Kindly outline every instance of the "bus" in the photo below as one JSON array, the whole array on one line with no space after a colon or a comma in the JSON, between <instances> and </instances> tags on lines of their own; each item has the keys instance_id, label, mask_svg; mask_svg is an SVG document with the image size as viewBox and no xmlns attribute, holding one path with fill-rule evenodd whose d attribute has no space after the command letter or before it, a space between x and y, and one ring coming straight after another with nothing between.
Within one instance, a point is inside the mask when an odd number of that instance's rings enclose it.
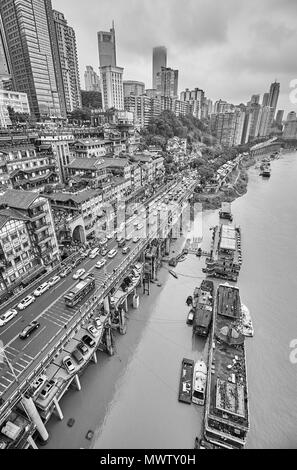
<instances>
[{"instance_id":1,"label":"bus","mask_svg":"<svg viewBox=\"0 0 297 470\"><path fill-rule=\"evenodd\" d=\"M71 289L64 297L65 303L67 307L73 307L85 297L89 292L95 288L95 280L94 275L90 274L83 280L81 280L73 287Z\"/></svg>"}]
</instances>

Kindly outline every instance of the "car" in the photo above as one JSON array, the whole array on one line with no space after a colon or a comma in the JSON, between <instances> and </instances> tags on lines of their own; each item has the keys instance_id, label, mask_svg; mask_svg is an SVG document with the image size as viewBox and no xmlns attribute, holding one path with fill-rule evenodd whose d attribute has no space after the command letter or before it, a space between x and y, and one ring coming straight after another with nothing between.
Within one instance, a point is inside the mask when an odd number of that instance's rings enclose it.
<instances>
[{"instance_id":1,"label":"car","mask_svg":"<svg viewBox=\"0 0 297 470\"><path fill-rule=\"evenodd\" d=\"M104 257L107 255L108 251L106 248L102 248L101 251L101 255Z\"/></svg>"},{"instance_id":2,"label":"car","mask_svg":"<svg viewBox=\"0 0 297 470\"><path fill-rule=\"evenodd\" d=\"M55 386L56 382L56 381L52 379L48 381L47 381L44 386L39 395L38 398L45 399L49 396L50 393L54 386Z\"/></svg>"},{"instance_id":3,"label":"car","mask_svg":"<svg viewBox=\"0 0 297 470\"><path fill-rule=\"evenodd\" d=\"M113 258L117 255L118 251L115 249L113 249L109 251L107 256L109 257L107 258Z\"/></svg>"},{"instance_id":4,"label":"car","mask_svg":"<svg viewBox=\"0 0 297 470\"><path fill-rule=\"evenodd\" d=\"M94 248L89 255L89 258L92 259L93 259L99 254L100 250L98 247L96 248Z\"/></svg>"},{"instance_id":5,"label":"car","mask_svg":"<svg viewBox=\"0 0 297 470\"><path fill-rule=\"evenodd\" d=\"M49 286L48 282L46 282L42 284L33 292L34 297L38 297L44 293L48 290L50 286Z\"/></svg>"},{"instance_id":6,"label":"car","mask_svg":"<svg viewBox=\"0 0 297 470\"><path fill-rule=\"evenodd\" d=\"M75 371L75 367L73 362L70 356L68 355L62 359L62 363L64 367L69 374L73 373Z\"/></svg>"},{"instance_id":7,"label":"car","mask_svg":"<svg viewBox=\"0 0 297 470\"><path fill-rule=\"evenodd\" d=\"M125 246L122 250L122 254L124 254L124 255L128 253L131 249L130 246Z\"/></svg>"},{"instance_id":8,"label":"car","mask_svg":"<svg viewBox=\"0 0 297 470\"><path fill-rule=\"evenodd\" d=\"M106 238L104 238L100 240L99 244L100 246L104 246L108 241L108 239Z\"/></svg>"},{"instance_id":9,"label":"car","mask_svg":"<svg viewBox=\"0 0 297 470\"><path fill-rule=\"evenodd\" d=\"M102 323L99 317L95 317L97 318L94 318L94 323L96 328L98 329L102 328Z\"/></svg>"},{"instance_id":10,"label":"car","mask_svg":"<svg viewBox=\"0 0 297 470\"><path fill-rule=\"evenodd\" d=\"M60 274L60 275L62 278L66 277L70 272L71 274L72 268L71 266L67 266Z\"/></svg>"},{"instance_id":11,"label":"car","mask_svg":"<svg viewBox=\"0 0 297 470\"><path fill-rule=\"evenodd\" d=\"M78 349L79 351L83 356L87 354L88 354L89 350L86 345L82 342L80 342L77 347L77 351Z\"/></svg>"},{"instance_id":12,"label":"car","mask_svg":"<svg viewBox=\"0 0 297 470\"><path fill-rule=\"evenodd\" d=\"M26 308L35 301L35 297L31 295L28 295L22 300L21 301L17 306L18 309L20 310L24 310Z\"/></svg>"},{"instance_id":13,"label":"car","mask_svg":"<svg viewBox=\"0 0 297 470\"><path fill-rule=\"evenodd\" d=\"M47 382L47 376L44 374L43 374L39 377L32 383L31 388L32 391L34 395L38 393L46 382Z\"/></svg>"},{"instance_id":14,"label":"car","mask_svg":"<svg viewBox=\"0 0 297 470\"><path fill-rule=\"evenodd\" d=\"M133 239L133 243L136 243L141 239L137 236L135 236Z\"/></svg>"},{"instance_id":15,"label":"car","mask_svg":"<svg viewBox=\"0 0 297 470\"><path fill-rule=\"evenodd\" d=\"M82 354L76 347L76 349L72 351L71 355L73 359L74 359L77 364L80 364L84 362L84 359Z\"/></svg>"},{"instance_id":16,"label":"car","mask_svg":"<svg viewBox=\"0 0 297 470\"><path fill-rule=\"evenodd\" d=\"M5 313L0 316L0 326L3 326L13 319L18 313L19 312L15 309L10 309Z\"/></svg>"},{"instance_id":17,"label":"car","mask_svg":"<svg viewBox=\"0 0 297 470\"><path fill-rule=\"evenodd\" d=\"M88 335L84 335L82 338L83 343L84 343L88 346L92 348L96 345L96 342Z\"/></svg>"},{"instance_id":18,"label":"car","mask_svg":"<svg viewBox=\"0 0 297 470\"><path fill-rule=\"evenodd\" d=\"M87 328L88 332L94 337L97 337L100 333L99 329L98 331L97 328L93 325L89 325Z\"/></svg>"},{"instance_id":19,"label":"car","mask_svg":"<svg viewBox=\"0 0 297 470\"><path fill-rule=\"evenodd\" d=\"M132 238L132 234L130 234L126 235L126 239L125 237L126 241L128 241L132 240L133 236Z\"/></svg>"},{"instance_id":20,"label":"car","mask_svg":"<svg viewBox=\"0 0 297 470\"><path fill-rule=\"evenodd\" d=\"M20 340L21 339L25 339L29 337L32 333L40 327L40 323L37 321L35 320L33 321L25 327L19 335Z\"/></svg>"},{"instance_id":21,"label":"car","mask_svg":"<svg viewBox=\"0 0 297 470\"><path fill-rule=\"evenodd\" d=\"M51 287L58 283L61 279L61 277L57 275L58 276L55 276L48 281L49 286Z\"/></svg>"},{"instance_id":22,"label":"car","mask_svg":"<svg viewBox=\"0 0 297 470\"><path fill-rule=\"evenodd\" d=\"M73 279L79 279L84 273L85 275L86 270L84 268L80 268L82 269L77 270L75 274L73 275Z\"/></svg>"},{"instance_id":23,"label":"car","mask_svg":"<svg viewBox=\"0 0 297 470\"><path fill-rule=\"evenodd\" d=\"M101 259L101 260L96 263L95 267L98 269L101 269L106 263L108 261L104 258Z\"/></svg>"},{"instance_id":24,"label":"car","mask_svg":"<svg viewBox=\"0 0 297 470\"><path fill-rule=\"evenodd\" d=\"M119 240L118 243L118 247L120 248L124 246L125 244L125 239L123 238Z\"/></svg>"}]
</instances>

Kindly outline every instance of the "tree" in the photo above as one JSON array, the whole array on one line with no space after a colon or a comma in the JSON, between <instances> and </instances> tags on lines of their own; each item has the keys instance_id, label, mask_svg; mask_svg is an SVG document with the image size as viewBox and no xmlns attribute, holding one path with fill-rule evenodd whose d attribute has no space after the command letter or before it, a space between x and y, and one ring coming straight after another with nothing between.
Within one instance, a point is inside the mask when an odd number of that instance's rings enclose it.
<instances>
[{"instance_id":1,"label":"tree","mask_svg":"<svg viewBox=\"0 0 297 470\"><path fill-rule=\"evenodd\" d=\"M79 108L71 112L69 116L69 121L72 122L76 121L77 122L90 121L91 117L91 113L90 109L86 108L79 109Z\"/></svg>"},{"instance_id":2,"label":"tree","mask_svg":"<svg viewBox=\"0 0 297 470\"><path fill-rule=\"evenodd\" d=\"M29 114L25 113L20 113L15 111L11 106L7 106L7 110L9 114L9 117L13 126L19 123L25 123L29 121Z\"/></svg>"}]
</instances>

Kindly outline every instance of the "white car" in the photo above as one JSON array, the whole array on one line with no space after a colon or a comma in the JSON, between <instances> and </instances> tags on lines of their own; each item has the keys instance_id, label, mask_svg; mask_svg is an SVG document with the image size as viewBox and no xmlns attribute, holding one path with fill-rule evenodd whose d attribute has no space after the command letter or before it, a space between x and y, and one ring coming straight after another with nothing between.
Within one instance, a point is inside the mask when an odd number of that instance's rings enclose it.
<instances>
[{"instance_id":1,"label":"white car","mask_svg":"<svg viewBox=\"0 0 297 470\"><path fill-rule=\"evenodd\" d=\"M133 238L133 243L137 243L140 239L140 238L136 236L136 237Z\"/></svg>"},{"instance_id":2,"label":"white car","mask_svg":"<svg viewBox=\"0 0 297 470\"><path fill-rule=\"evenodd\" d=\"M33 292L33 295L36 297L38 297L40 296L48 290L50 286L49 286L48 282L46 282L42 284Z\"/></svg>"},{"instance_id":3,"label":"white car","mask_svg":"<svg viewBox=\"0 0 297 470\"><path fill-rule=\"evenodd\" d=\"M97 337L100 333L100 331L93 325L89 325L87 328L88 332L94 337Z\"/></svg>"},{"instance_id":4,"label":"white car","mask_svg":"<svg viewBox=\"0 0 297 470\"><path fill-rule=\"evenodd\" d=\"M101 268L106 264L107 260L104 258L101 259L101 260L96 263L95 267L99 269Z\"/></svg>"},{"instance_id":5,"label":"white car","mask_svg":"<svg viewBox=\"0 0 297 470\"><path fill-rule=\"evenodd\" d=\"M54 286L56 284L60 281L61 277L59 276L54 276L54 277L50 279L48 283L50 287Z\"/></svg>"},{"instance_id":6,"label":"white car","mask_svg":"<svg viewBox=\"0 0 297 470\"><path fill-rule=\"evenodd\" d=\"M6 324L16 316L18 312L17 311L16 309L11 309L7 311L7 312L0 316L0 326L4 326Z\"/></svg>"},{"instance_id":7,"label":"white car","mask_svg":"<svg viewBox=\"0 0 297 470\"><path fill-rule=\"evenodd\" d=\"M70 374L75 371L75 367L73 362L70 356L65 356L62 361L63 364L67 372Z\"/></svg>"},{"instance_id":8,"label":"white car","mask_svg":"<svg viewBox=\"0 0 297 470\"><path fill-rule=\"evenodd\" d=\"M89 258L92 259L93 259L98 255L100 250L98 249L100 248L97 248L93 249L89 255Z\"/></svg>"},{"instance_id":9,"label":"white car","mask_svg":"<svg viewBox=\"0 0 297 470\"><path fill-rule=\"evenodd\" d=\"M31 295L30 295L26 297L17 305L17 308L20 310L24 310L26 308L35 301L35 297Z\"/></svg>"},{"instance_id":10,"label":"white car","mask_svg":"<svg viewBox=\"0 0 297 470\"><path fill-rule=\"evenodd\" d=\"M113 249L109 251L107 256L109 257L107 258L114 258L118 252L116 249Z\"/></svg>"},{"instance_id":11,"label":"white car","mask_svg":"<svg viewBox=\"0 0 297 470\"><path fill-rule=\"evenodd\" d=\"M104 246L108 241L108 239L106 238L102 238L104 239L100 240L99 244L101 245L99 246Z\"/></svg>"},{"instance_id":12,"label":"white car","mask_svg":"<svg viewBox=\"0 0 297 470\"><path fill-rule=\"evenodd\" d=\"M97 318L94 318L94 321L95 325L98 330L101 328L102 328L102 323L99 317L95 317Z\"/></svg>"},{"instance_id":13,"label":"white car","mask_svg":"<svg viewBox=\"0 0 297 470\"><path fill-rule=\"evenodd\" d=\"M125 241L129 241L132 240L132 234L127 234L125 239L127 240Z\"/></svg>"},{"instance_id":14,"label":"white car","mask_svg":"<svg viewBox=\"0 0 297 470\"><path fill-rule=\"evenodd\" d=\"M87 271L83 268L82 268L78 270L77 270L75 274L73 275L73 279L78 279Z\"/></svg>"}]
</instances>

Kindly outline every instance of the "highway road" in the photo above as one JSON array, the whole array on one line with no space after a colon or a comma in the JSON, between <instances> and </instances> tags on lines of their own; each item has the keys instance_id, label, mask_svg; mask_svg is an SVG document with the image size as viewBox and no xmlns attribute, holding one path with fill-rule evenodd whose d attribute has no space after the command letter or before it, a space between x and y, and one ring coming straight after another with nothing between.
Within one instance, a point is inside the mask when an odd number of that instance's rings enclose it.
<instances>
[{"instance_id":1,"label":"highway road","mask_svg":"<svg viewBox=\"0 0 297 470\"><path fill-rule=\"evenodd\" d=\"M0 365L0 397L5 400L11 394L12 390L19 388L16 380L22 383L25 379L57 341L57 336L70 327L79 316L78 313L81 303L73 308L66 308L64 300L64 295L70 288L78 282L71 277L77 269L83 268L88 272L95 274L96 288L103 284L107 278L129 254L123 255L119 248L117 255L112 259L107 258L107 263L104 268L98 269L94 266L102 256L98 256L94 259L86 258L65 278L41 296L32 304L23 311L19 312L17 316L0 330L0 338L4 345L5 353L13 369L13 374L5 362ZM144 213L138 214L130 219L126 225L126 235L146 237L146 223L156 217L154 213L160 202L151 206L148 219L145 219ZM33 320L39 320L40 328L24 341L19 338L20 331ZM109 250L118 246L116 240L112 238L105 247ZM135 221L144 225L143 230L138 230L134 226ZM132 249L138 245L131 240L125 243ZM82 303L86 302L88 298L92 296L94 292L90 292L84 299ZM181 189L182 183L177 183L175 190ZM152 200L159 198L158 193Z\"/></svg>"}]
</instances>

